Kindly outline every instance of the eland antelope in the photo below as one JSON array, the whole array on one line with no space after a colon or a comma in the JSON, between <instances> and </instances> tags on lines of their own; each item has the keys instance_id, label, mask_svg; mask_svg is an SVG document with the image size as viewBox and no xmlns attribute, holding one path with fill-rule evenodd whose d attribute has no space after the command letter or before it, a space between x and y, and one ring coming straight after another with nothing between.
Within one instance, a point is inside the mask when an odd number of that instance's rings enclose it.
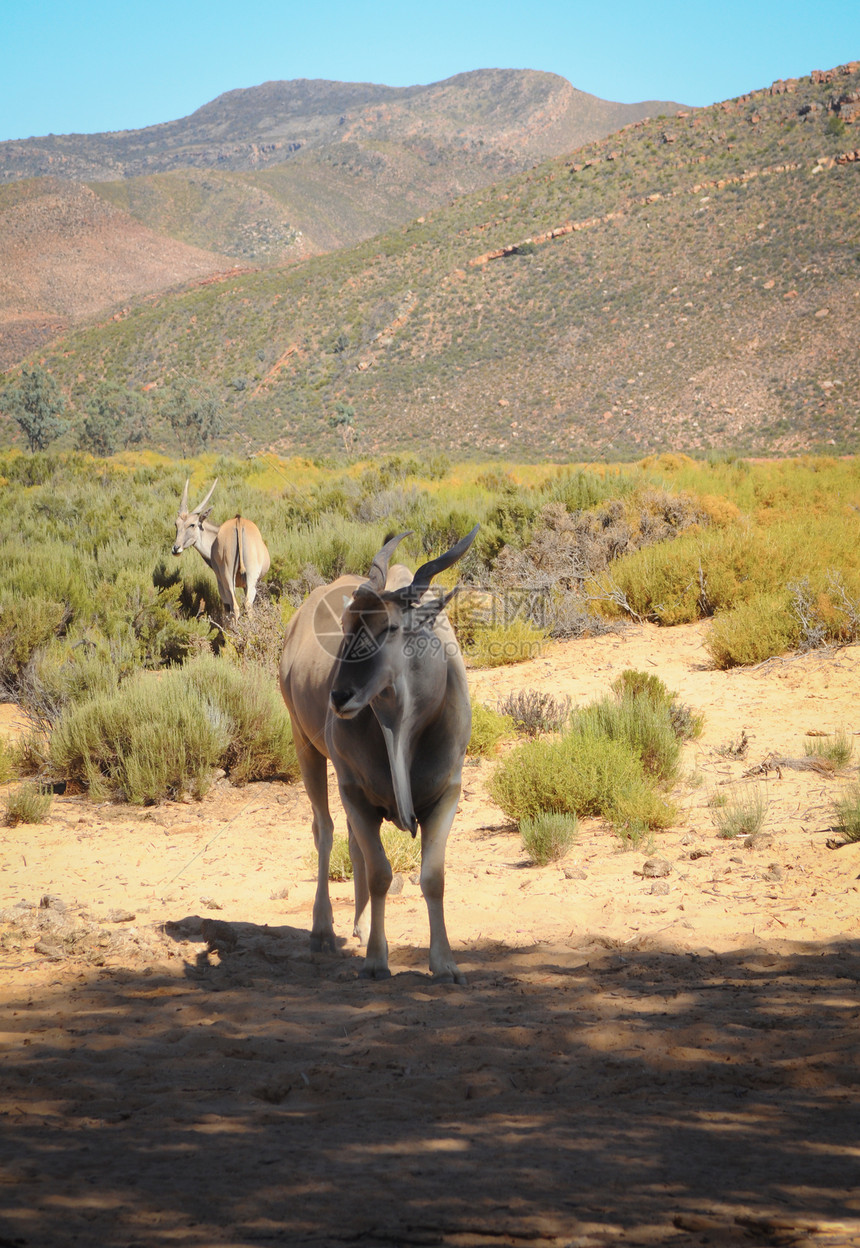
<instances>
[{"instance_id":1,"label":"eland antelope","mask_svg":"<svg viewBox=\"0 0 860 1248\"><path fill-rule=\"evenodd\" d=\"M290 715L303 780L313 809L313 833L319 859L310 948L334 950L335 942L328 878L333 831L327 793L327 758L333 763L347 820L355 893L354 934L367 945L362 977L383 978L390 976L384 924L385 900L393 875L379 836L383 818L421 837L420 885L427 905L430 930L429 967L435 978L466 982L454 959L446 932L443 906L445 845L459 801L463 761L471 730L471 709L465 667L454 633L443 609L454 593L427 595L433 577L460 559L477 535L478 525L445 554L423 565L413 576L403 565L388 566L393 550L406 533L390 540L375 557L366 580L350 574L313 591L289 622L280 667L281 690Z\"/></svg>"},{"instance_id":2,"label":"eland antelope","mask_svg":"<svg viewBox=\"0 0 860 1248\"><path fill-rule=\"evenodd\" d=\"M171 552L177 556L193 545L214 573L223 607L228 616L238 617L239 611L235 588L244 588L246 611L251 614L259 580L270 568L270 556L259 530L253 522L237 514L219 527L207 519L213 507L207 505L217 484L217 478L202 501L192 512L188 510L189 479L185 484L176 521L176 537Z\"/></svg>"}]
</instances>

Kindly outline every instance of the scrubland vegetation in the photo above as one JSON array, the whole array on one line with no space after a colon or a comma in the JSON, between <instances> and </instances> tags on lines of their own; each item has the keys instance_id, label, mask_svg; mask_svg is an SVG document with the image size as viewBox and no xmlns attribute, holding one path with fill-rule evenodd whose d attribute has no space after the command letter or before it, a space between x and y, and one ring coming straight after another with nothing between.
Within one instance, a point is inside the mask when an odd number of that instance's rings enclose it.
<instances>
[{"instance_id":1,"label":"scrubland vegetation","mask_svg":"<svg viewBox=\"0 0 860 1248\"><path fill-rule=\"evenodd\" d=\"M397 555L413 569L481 522L479 538L456 570L463 586L450 612L468 663L475 667L552 654L552 642L624 627L630 619L669 624L710 618L707 644L716 667L759 662L789 649L848 643L860 639L860 467L855 460L813 459L768 463L666 456L613 467L452 465L444 459L389 456L373 463L207 457L177 465L148 454L102 459L44 452L0 458L0 690L26 712L31 727L14 751L0 755L3 776L32 777L36 784L144 804L183 794L201 795L221 771L235 783L297 773L287 720L277 688L276 669L285 621L311 588L347 570L364 571L389 533L410 530ZM525 694L498 708L475 705L471 755L489 757L505 742L525 737L501 762L493 782L494 797L513 820L534 819L544 813L601 814L630 840L669 823L680 741L697 732L696 718L653 678L632 673L601 703L576 710ZM259 523L273 557L253 618L228 627L220 617L215 581L195 551L172 558L173 522L186 475L192 477L191 496L202 495L217 475L213 519L244 513Z\"/></svg>"}]
</instances>

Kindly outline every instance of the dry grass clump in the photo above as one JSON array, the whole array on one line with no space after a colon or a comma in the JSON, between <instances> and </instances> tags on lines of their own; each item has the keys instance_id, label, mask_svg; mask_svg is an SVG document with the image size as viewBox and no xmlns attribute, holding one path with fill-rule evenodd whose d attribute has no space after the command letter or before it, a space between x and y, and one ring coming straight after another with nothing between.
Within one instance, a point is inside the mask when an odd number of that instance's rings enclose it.
<instances>
[{"instance_id":1,"label":"dry grass clump","mask_svg":"<svg viewBox=\"0 0 860 1248\"><path fill-rule=\"evenodd\" d=\"M16 773L15 757L12 750L4 737L0 737L0 783L6 782L12 779Z\"/></svg>"},{"instance_id":2,"label":"dry grass clump","mask_svg":"<svg viewBox=\"0 0 860 1248\"><path fill-rule=\"evenodd\" d=\"M742 786L733 794L729 795L725 805L713 806L713 819L719 836L728 839L752 835L760 831L764 824L768 805L766 796L761 787L753 783Z\"/></svg>"},{"instance_id":3,"label":"dry grass clump","mask_svg":"<svg viewBox=\"0 0 860 1248\"><path fill-rule=\"evenodd\" d=\"M578 820L574 814L549 811L532 818L525 818L520 821L519 828L523 845L532 862L538 866L544 866L564 858L575 841L578 830Z\"/></svg>"},{"instance_id":4,"label":"dry grass clump","mask_svg":"<svg viewBox=\"0 0 860 1248\"><path fill-rule=\"evenodd\" d=\"M846 766L852 757L854 745L852 735L844 729L840 729L830 737L818 737L807 740L804 744L804 752L807 757L825 759L832 763L835 768L841 768Z\"/></svg>"},{"instance_id":5,"label":"dry grass clump","mask_svg":"<svg viewBox=\"0 0 860 1248\"><path fill-rule=\"evenodd\" d=\"M559 700L546 691L525 689L511 693L499 703L499 712L511 721L517 733L524 736L535 737L545 733L561 731L570 713L571 700L568 696Z\"/></svg>"},{"instance_id":6,"label":"dry grass clump","mask_svg":"<svg viewBox=\"0 0 860 1248\"><path fill-rule=\"evenodd\" d=\"M28 781L6 795L4 804L5 822L8 826L15 826L19 824L36 824L44 822L50 810L53 795L51 791L36 782Z\"/></svg>"},{"instance_id":7,"label":"dry grass clump","mask_svg":"<svg viewBox=\"0 0 860 1248\"><path fill-rule=\"evenodd\" d=\"M833 806L836 820L835 824L836 830L842 833L848 841L855 842L860 841L860 781L855 781L844 789L841 795L834 799Z\"/></svg>"},{"instance_id":8,"label":"dry grass clump","mask_svg":"<svg viewBox=\"0 0 860 1248\"><path fill-rule=\"evenodd\" d=\"M420 868L421 860L421 839L390 824L384 824L381 830L382 845L394 874L410 872ZM328 879L337 882L346 882L353 878L353 866L349 851L348 839L343 836L335 836L333 840ZM305 865L315 873L317 865L317 856L315 852L310 852L305 861Z\"/></svg>"}]
</instances>

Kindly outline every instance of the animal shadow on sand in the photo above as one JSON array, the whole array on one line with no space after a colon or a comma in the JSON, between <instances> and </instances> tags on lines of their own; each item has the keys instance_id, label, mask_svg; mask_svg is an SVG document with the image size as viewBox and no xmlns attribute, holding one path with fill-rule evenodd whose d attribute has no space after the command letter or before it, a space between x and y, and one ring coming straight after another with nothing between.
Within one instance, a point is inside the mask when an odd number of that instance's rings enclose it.
<instances>
[{"instance_id":1,"label":"animal shadow on sand","mask_svg":"<svg viewBox=\"0 0 860 1248\"><path fill-rule=\"evenodd\" d=\"M750 1226L766 1229L757 1242L836 1244L860 1237L856 1191L857 984L860 979L860 942L694 954L663 946L611 947L596 939L518 949L487 941L456 950L469 984L437 984L412 968L427 952L392 944L390 981L359 980L360 953L310 954L307 931L188 916L166 927L163 963L135 969L109 967L21 994L7 1022L5 1151L11 1176L1 1237L30 1245L98 1243L104 1247L276 1243L317 1247L339 1243L471 1245L652 1244L749 1243Z\"/></svg>"}]
</instances>

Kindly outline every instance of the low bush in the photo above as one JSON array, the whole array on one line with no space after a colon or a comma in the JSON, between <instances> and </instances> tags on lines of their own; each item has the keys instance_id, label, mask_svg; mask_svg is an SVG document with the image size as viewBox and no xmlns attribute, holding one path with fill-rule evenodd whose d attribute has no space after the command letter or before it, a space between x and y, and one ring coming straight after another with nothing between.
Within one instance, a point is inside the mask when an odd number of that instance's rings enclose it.
<instances>
[{"instance_id":1,"label":"low bush","mask_svg":"<svg viewBox=\"0 0 860 1248\"><path fill-rule=\"evenodd\" d=\"M48 732L67 707L95 696L108 696L116 691L121 681L135 671L138 658L137 645L129 632L110 641L93 630L81 635L76 632L50 642L36 651L19 675L17 683L17 700L31 722Z\"/></svg>"},{"instance_id":2,"label":"low bush","mask_svg":"<svg viewBox=\"0 0 860 1248\"><path fill-rule=\"evenodd\" d=\"M725 670L735 666L756 664L796 646L801 638L798 620L791 614L787 592L778 592L774 594L760 595L716 616L705 639L705 646L718 670Z\"/></svg>"},{"instance_id":3,"label":"low bush","mask_svg":"<svg viewBox=\"0 0 860 1248\"><path fill-rule=\"evenodd\" d=\"M559 700L546 691L530 689L512 692L500 702L499 710L502 715L511 721L518 734L535 737L543 733L560 731L566 722L570 711L571 701L569 697Z\"/></svg>"},{"instance_id":4,"label":"low bush","mask_svg":"<svg viewBox=\"0 0 860 1248\"><path fill-rule=\"evenodd\" d=\"M494 624L484 628L476 628L471 638L463 647L463 652L468 664L475 668L488 668L528 661L537 657L542 653L547 639L545 631L525 620L515 620L506 624Z\"/></svg>"},{"instance_id":5,"label":"low bush","mask_svg":"<svg viewBox=\"0 0 860 1248\"><path fill-rule=\"evenodd\" d=\"M575 841L578 830L578 821L575 815L556 812L545 812L533 818L526 818L520 821L520 832L524 848L535 865L544 866L561 859L565 856Z\"/></svg>"},{"instance_id":6,"label":"low bush","mask_svg":"<svg viewBox=\"0 0 860 1248\"><path fill-rule=\"evenodd\" d=\"M252 664L231 665L209 656L203 656L175 675L177 680L184 681L200 695L212 712L226 716L230 740L220 757L218 764L227 771L234 785L278 775L295 780L298 775L298 765L288 716L275 680L263 669Z\"/></svg>"},{"instance_id":7,"label":"low bush","mask_svg":"<svg viewBox=\"0 0 860 1248\"><path fill-rule=\"evenodd\" d=\"M5 821L8 826L15 826L19 824L37 824L46 821L52 802L52 793L35 782L26 782L5 797Z\"/></svg>"},{"instance_id":8,"label":"low bush","mask_svg":"<svg viewBox=\"0 0 860 1248\"><path fill-rule=\"evenodd\" d=\"M515 725L510 717L473 699L472 704L472 726L470 739L467 748L467 755L471 757L489 757L495 754L500 743L515 736Z\"/></svg>"},{"instance_id":9,"label":"low bush","mask_svg":"<svg viewBox=\"0 0 860 1248\"><path fill-rule=\"evenodd\" d=\"M676 779L680 757L680 743L671 723L667 705L654 703L649 697L637 697L628 693L619 698L607 697L573 712L569 729L574 735L600 737L621 742L629 748L640 762L644 772L668 786Z\"/></svg>"},{"instance_id":10,"label":"low bush","mask_svg":"<svg viewBox=\"0 0 860 1248\"><path fill-rule=\"evenodd\" d=\"M612 684L612 689L621 700L627 697L648 699L657 706L666 709L672 729L679 741L691 740L700 736L704 726L704 717L694 711L688 706L679 702L678 694L670 690L661 679L652 673L646 673L626 668Z\"/></svg>"},{"instance_id":11,"label":"low bush","mask_svg":"<svg viewBox=\"0 0 860 1248\"><path fill-rule=\"evenodd\" d=\"M16 696L20 674L38 648L60 633L69 620L70 614L64 603L39 596L0 601L0 689L8 696Z\"/></svg>"},{"instance_id":12,"label":"low bush","mask_svg":"<svg viewBox=\"0 0 860 1248\"><path fill-rule=\"evenodd\" d=\"M221 657L240 666L249 664L258 667L276 679L280 660L284 645L285 623L294 610L288 600L283 602L283 606L264 597L256 600L253 616L242 614L225 629L226 642Z\"/></svg>"},{"instance_id":13,"label":"low bush","mask_svg":"<svg viewBox=\"0 0 860 1248\"><path fill-rule=\"evenodd\" d=\"M856 781L844 789L840 796L834 799L833 805L835 817L835 828L845 836L848 841L853 842L860 841L860 782Z\"/></svg>"},{"instance_id":14,"label":"low bush","mask_svg":"<svg viewBox=\"0 0 860 1248\"><path fill-rule=\"evenodd\" d=\"M766 816L768 803L764 791L754 783L741 787L736 793L730 794L724 805L713 807L713 818L719 836L725 839L732 839L757 833L763 826Z\"/></svg>"},{"instance_id":15,"label":"low bush","mask_svg":"<svg viewBox=\"0 0 860 1248\"><path fill-rule=\"evenodd\" d=\"M110 798L145 805L189 793L199 798L209 789L216 769L223 768L237 784L273 775L294 777L298 770L288 719L273 684L259 669L235 667L208 657L156 677L139 674L111 696L93 698L66 711L55 726L48 748L48 763L55 777L88 791L94 799Z\"/></svg>"},{"instance_id":16,"label":"low bush","mask_svg":"<svg viewBox=\"0 0 860 1248\"><path fill-rule=\"evenodd\" d=\"M665 827L671 824L675 812L643 771L640 759L625 742L587 733L570 733L558 739L542 739L526 742L512 750L498 766L489 783L490 796L508 817L518 823L525 818L534 818L548 811L586 816L601 816L614 825L622 836L631 829Z\"/></svg>"}]
</instances>

